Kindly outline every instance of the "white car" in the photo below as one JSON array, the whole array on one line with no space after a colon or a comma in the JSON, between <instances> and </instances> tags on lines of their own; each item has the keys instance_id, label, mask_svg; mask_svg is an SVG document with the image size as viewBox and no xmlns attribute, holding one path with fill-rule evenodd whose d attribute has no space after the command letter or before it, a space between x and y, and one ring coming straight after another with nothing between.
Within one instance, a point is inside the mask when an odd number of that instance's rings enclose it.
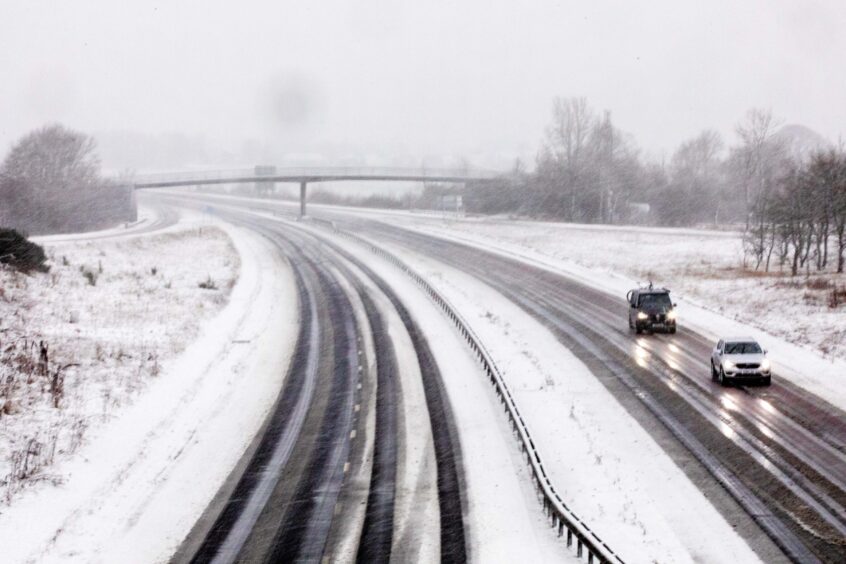
<instances>
[{"instance_id":1,"label":"white car","mask_svg":"<svg viewBox=\"0 0 846 564\"><path fill-rule=\"evenodd\" d=\"M736 381L754 380L769 386L771 382L771 363L767 356L767 351L754 339L750 337L733 337L719 340L711 356L711 375L713 380L717 380L724 386Z\"/></svg>"}]
</instances>

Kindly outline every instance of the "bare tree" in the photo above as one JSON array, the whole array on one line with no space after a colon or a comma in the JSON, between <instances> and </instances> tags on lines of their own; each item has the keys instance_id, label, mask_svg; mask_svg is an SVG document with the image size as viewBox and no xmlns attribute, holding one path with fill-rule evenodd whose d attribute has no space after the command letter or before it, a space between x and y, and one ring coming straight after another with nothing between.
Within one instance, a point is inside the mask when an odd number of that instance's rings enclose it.
<instances>
[{"instance_id":1,"label":"bare tree","mask_svg":"<svg viewBox=\"0 0 846 564\"><path fill-rule=\"evenodd\" d=\"M585 162L588 141L597 119L584 97L565 98L557 97L553 103L553 121L547 130L545 143L541 158L546 160L547 167L552 165L562 177L569 201L569 220L577 220L577 201L578 193L583 184L583 171Z\"/></svg>"},{"instance_id":2,"label":"bare tree","mask_svg":"<svg viewBox=\"0 0 846 564\"><path fill-rule=\"evenodd\" d=\"M100 176L100 163L95 151L94 138L58 125L50 125L29 133L14 145L0 167L0 204L10 211L9 215L19 228L42 233L101 227L105 221L117 222L132 219L135 213L131 190L107 183Z\"/></svg>"},{"instance_id":3,"label":"bare tree","mask_svg":"<svg viewBox=\"0 0 846 564\"><path fill-rule=\"evenodd\" d=\"M781 156L783 147L773 140L772 136L778 124L774 118L770 110L750 109L744 119L736 126L735 130L742 144L733 151L736 167L744 197L744 210L746 218L746 229L749 230L752 208L756 199L766 199L768 193L772 183L773 177L770 173L772 168ZM765 205L765 202L758 202L759 205Z\"/></svg>"},{"instance_id":4,"label":"bare tree","mask_svg":"<svg viewBox=\"0 0 846 564\"><path fill-rule=\"evenodd\" d=\"M624 202L628 202L637 177L640 172L639 154L630 136L625 135L613 125L610 112L605 111L602 119L596 123L590 139L592 173L594 177L595 191L599 206L597 217L600 222L613 223L620 217Z\"/></svg>"},{"instance_id":5,"label":"bare tree","mask_svg":"<svg viewBox=\"0 0 846 564\"><path fill-rule=\"evenodd\" d=\"M690 224L712 218L715 224L719 221L722 199L723 177L723 163L719 157L724 145L719 134L711 130L705 130L695 137L682 143L674 154L670 164L670 184L667 192L661 202L660 211L663 221L673 224Z\"/></svg>"},{"instance_id":6,"label":"bare tree","mask_svg":"<svg viewBox=\"0 0 846 564\"><path fill-rule=\"evenodd\" d=\"M833 230L837 245L837 273L843 273L846 266L846 153L841 148L837 154L837 158L838 164L836 173L833 178L831 205Z\"/></svg>"},{"instance_id":7,"label":"bare tree","mask_svg":"<svg viewBox=\"0 0 846 564\"><path fill-rule=\"evenodd\" d=\"M553 103L553 122L547 131L547 145L558 160L564 164L569 171L578 171L589 135L596 119L585 98L565 98L557 97Z\"/></svg>"}]
</instances>

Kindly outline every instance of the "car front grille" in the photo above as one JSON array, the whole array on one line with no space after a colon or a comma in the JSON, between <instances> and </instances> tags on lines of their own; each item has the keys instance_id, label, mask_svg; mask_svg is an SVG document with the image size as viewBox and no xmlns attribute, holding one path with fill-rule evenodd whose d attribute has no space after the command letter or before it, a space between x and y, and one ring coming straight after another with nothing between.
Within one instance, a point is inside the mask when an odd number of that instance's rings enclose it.
<instances>
[{"instance_id":1,"label":"car front grille","mask_svg":"<svg viewBox=\"0 0 846 564\"><path fill-rule=\"evenodd\" d=\"M740 369L756 369L760 367L759 363L737 363L736 366Z\"/></svg>"}]
</instances>

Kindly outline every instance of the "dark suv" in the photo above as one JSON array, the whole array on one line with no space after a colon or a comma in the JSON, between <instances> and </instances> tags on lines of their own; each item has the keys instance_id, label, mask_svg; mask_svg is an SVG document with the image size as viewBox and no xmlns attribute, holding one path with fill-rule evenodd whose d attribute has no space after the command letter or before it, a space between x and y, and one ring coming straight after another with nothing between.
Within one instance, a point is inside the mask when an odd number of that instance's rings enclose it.
<instances>
[{"instance_id":1,"label":"dark suv","mask_svg":"<svg viewBox=\"0 0 846 564\"><path fill-rule=\"evenodd\" d=\"M661 330L671 333L675 333L677 328L675 304L671 301L668 288L655 288L651 287L645 288L640 288L629 291L627 297L629 304L629 327L634 329L638 335L645 329L650 331Z\"/></svg>"}]
</instances>

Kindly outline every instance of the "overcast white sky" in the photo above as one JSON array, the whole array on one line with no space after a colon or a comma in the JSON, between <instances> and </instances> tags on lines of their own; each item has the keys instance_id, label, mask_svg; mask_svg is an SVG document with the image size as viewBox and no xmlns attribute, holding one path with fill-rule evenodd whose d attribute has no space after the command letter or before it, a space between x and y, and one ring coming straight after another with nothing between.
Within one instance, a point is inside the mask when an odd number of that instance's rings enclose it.
<instances>
[{"instance_id":1,"label":"overcast white sky","mask_svg":"<svg viewBox=\"0 0 846 564\"><path fill-rule=\"evenodd\" d=\"M258 160L280 152L325 154L335 158L358 155L460 155L487 163L535 154L555 96L585 96L597 109L608 108L619 127L632 134L649 155L670 155L677 143L710 126L730 137L733 124L752 106L770 108L787 123L803 123L835 141L846 129L846 1L755 0L571 2L466 0L459 2L340 1L334 2L136 2L107 0L63 2L1 0L0 7L0 148L4 152L22 133L54 120L108 139L108 132L135 132L152 136L179 133L210 148L208 159L225 150L237 158Z\"/></svg>"}]
</instances>

